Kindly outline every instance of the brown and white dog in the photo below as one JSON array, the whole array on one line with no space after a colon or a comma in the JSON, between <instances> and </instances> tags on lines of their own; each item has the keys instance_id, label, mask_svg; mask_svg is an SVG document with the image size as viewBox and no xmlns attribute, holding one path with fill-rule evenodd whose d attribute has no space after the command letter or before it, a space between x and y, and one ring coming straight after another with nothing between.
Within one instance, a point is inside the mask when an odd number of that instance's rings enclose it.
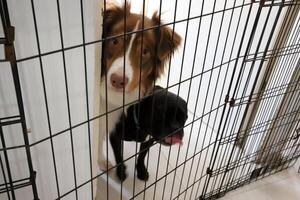
<instances>
[{"instance_id":1,"label":"brown and white dog","mask_svg":"<svg viewBox=\"0 0 300 200\"><path fill-rule=\"evenodd\" d=\"M100 109L102 113L109 111L115 110L107 115L108 118L103 117L100 120L99 164L101 169L105 169L111 165L105 161L102 147L106 134L111 132L123 111L122 107L123 103L127 104L135 101L151 92L154 86L154 81L161 76L164 71L165 65L168 60L173 53L179 46L182 38L170 28L166 26L157 27L161 26L160 17L156 11L151 18L146 17L141 14L132 13L130 10L130 3L126 2L123 6L113 5L109 5L103 13L104 20L103 27L103 37L108 39L104 41L102 49L103 52L102 61L100 93L101 98ZM125 22L124 17L126 17L126 27L124 27ZM129 33L124 35L124 30Z\"/></svg>"}]
</instances>

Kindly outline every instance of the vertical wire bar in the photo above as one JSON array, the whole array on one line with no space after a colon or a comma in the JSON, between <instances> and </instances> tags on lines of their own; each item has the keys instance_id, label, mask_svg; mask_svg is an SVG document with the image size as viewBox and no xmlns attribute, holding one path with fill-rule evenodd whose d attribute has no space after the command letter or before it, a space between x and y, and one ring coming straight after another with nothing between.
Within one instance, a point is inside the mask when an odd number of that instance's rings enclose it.
<instances>
[{"instance_id":1,"label":"vertical wire bar","mask_svg":"<svg viewBox=\"0 0 300 200\"><path fill-rule=\"evenodd\" d=\"M169 59L169 65L168 63L169 68L168 69L167 86L165 92L164 109L165 110L166 110L167 102L167 94L169 86L170 73L171 67L171 59ZM176 0L175 2L174 15L172 25L173 25L172 28L171 40L173 43L175 30L176 21L177 9L177 5L178 1ZM155 192L156 190L156 186L158 174L159 164L160 160L159 160L158 161L156 172L155 187ZM168 169L169 165L170 153L172 145L169 148L169 153L167 161L166 174L167 174ZM160 6L159 21L160 19L161 21L162 0L161 2L160 0ZM161 145L163 144L159 144L159 158L160 159L161 149ZM164 197L165 189L165 183L164 184L162 197ZM175 175L174 174L173 182L174 184L175 179ZM165 117L164 115L163 122L164 124L165 122ZM160 30L161 22L159 25L159 32ZM165 181L166 181L167 177L166 175L165 177ZM172 191L171 189L171 195L169 196L172 196ZM154 200L155 196L155 194L153 198ZM177 158L177 160L176 163L178 160Z\"/></svg>"},{"instance_id":2,"label":"vertical wire bar","mask_svg":"<svg viewBox=\"0 0 300 200\"><path fill-rule=\"evenodd\" d=\"M162 0L160 0L159 9L159 21L158 28L156 32L157 39L158 41L155 45L155 60L157 60L158 56L158 50L159 46L158 45L161 38L160 33L161 35L161 29L160 31L161 25L161 14L162 4ZM153 199L155 199L158 174L158 171L160 162L161 148L161 144L159 144L158 161L156 168L155 182L154 186ZM151 117L151 123L150 121L151 127L152 127L153 127L154 109L155 99L154 97L152 102L151 109L152 110ZM146 167L147 171L148 169L150 153L150 147L148 150L147 160ZM143 200L145 200L146 190L146 182L144 183ZM153 95L156 82L156 76L153 81L152 90ZM154 69L155 74L156 74L157 68L157 62L155 62ZM169 78L169 72L168 74L168 80ZM152 128L150 131L153 132ZM172 42L173 40L173 35L172 37ZM154 146L155 144L154 145L152 144L151 146ZM176 1L177 3L177 0ZM170 68L169 69L170 71ZM164 108L165 110L165 107ZM164 122L164 119L163 120Z\"/></svg>"},{"instance_id":3,"label":"vertical wire bar","mask_svg":"<svg viewBox=\"0 0 300 200\"><path fill-rule=\"evenodd\" d=\"M176 103L176 109L174 115L176 119L176 117L178 108L177 107L178 101L178 97L180 92L182 75L184 62L185 58L186 46L188 35L190 18L191 8L191 4L192 0L189 0L188 12L186 28L184 41L183 48L181 65L179 81L178 83L179 83L178 87ZM182 184L183 176L185 172L185 165L188 152L188 149L186 152L186 155L183 167L182 176L180 182L179 188L178 191L178 195L180 192L181 186ZM177 164L179 163L176 163L172 187L173 188L177 171L178 167ZM177 154L177 159L178 159L180 152L181 147L179 146ZM187 147L190 143L190 136L189 138ZM188 90L188 95L190 91L190 86ZM170 198L171 199L172 197L172 193L171 191ZM188 100L187 103L188 105ZM189 135L191 136L191 134Z\"/></svg>"},{"instance_id":4,"label":"vertical wire bar","mask_svg":"<svg viewBox=\"0 0 300 200\"><path fill-rule=\"evenodd\" d=\"M124 13L123 18L124 16L123 24L124 22L123 35L123 58L124 56L123 63L123 83L125 83L125 76L126 70L125 72L126 64L126 48L127 26L127 6L129 6L125 0L124 3ZM123 117L123 115L125 112L125 84L124 84L122 92L122 112L121 116L122 122L122 137L123 139L124 138L125 126L125 117ZM121 154L122 158L124 158L124 142L121 138ZM120 199L122 200L123 198L123 181L121 181L121 192ZM130 36L132 37L131 39L133 39L134 35L134 33L130 35L128 36L130 39ZM124 162L120 164L125 165L124 160L121 161ZM128 50L129 52L129 49Z\"/></svg>"},{"instance_id":5,"label":"vertical wire bar","mask_svg":"<svg viewBox=\"0 0 300 200\"><path fill-rule=\"evenodd\" d=\"M1 169L3 176L5 186L7 193L6 191L8 199L9 200L11 200L11 196L9 192L8 183L7 181L5 172L3 163L1 153L0 156L0 163Z\"/></svg>"},{"instance_id":6,"label":"vertical wire bar","mask_svg":"<svg viewBox=\"0 0 300 200\"><path fill-rule=\"evenodd\" d=\"M156 30L157 44L155 44L155 58L153 59L157 60L158 54L158 50L159 46L158 45L161 38L161 22L162 4L162 0L160 0L159 5L159 9L158 18L159 16L158 25L158 29ZM162 144L159 144L158 158L158 162L156 168L155 182L153 196L153 200L155 199L156 193L156 185L158 178L158 173L160 161L161 149ZM147 160L147 170L148 168L148 162L150 154L150 148L149 150ZM156 75L157 66L157 62L155 62L154 69ZM168 86L169 76L169 68L167 78L167 84ZM163 188L163 192L162 196L164 196L165 188L165 184ZM165 122L165 117L163 117L163 125ZM154 79L153 87L156 87L155 86L155 81ZM155 97L152 106L152 110L153 108L155 99ZM153 116L151 116L151 120L153 120ZM145 192L143 198L144 200L145 198ZM164 104L164 111L166 106ZM152 92L154 93L154 88ZM165 96L165 100L166 102L166 98ZM145 185L143 186L146 186L146 182ZM152 113L154 113L153 110ZM167 92L167 87L166 90ZM152 126L152 121L151 124ZM168 168L168 163L167 166ZM163 67L165 67L164 65Z\"/></svg>"},{"instance_id":7,"label":"vertical wire bar","mask_svg":"<svg viewBox=\"0 0 300 200\"><path fill-rule=\"evenodd\" d=\"M7 153L5 140L3 130L1 125L0 128L0 133L1 143L4 150L3 151L6 167L7 172L8 176L8 178L11 190L11 195L13 200L16 200L14 189L14 187L12 177L11 170L9 162L8 155ZM9 190L7 190L8 196L10 196L9 194ZM1 167L2 165L2 159L1 161ZM3 174L5 174L4 171L3 169ZM7 188L7 185L6 186Z\"/></svg>"},{"instance_id":8,"label":"vertical wire bar","mask_svg":"<svg viewBox=\"0 0 300 200\"><path fill-rule=\"evenodd\" d=\"M140 106L139 102L141 101L141 84L142 68L143 56L142 58L143 52L144 32L143 29L144 31L145 9L145 0L143 0L142 17L142 24L141 28L142 30L140 51L139 68L139 79L138 103L138 109L137 118L139 123L140 115ZM135 172L137 164L137 159L138 155L139 155L137 151L138 151L138 145L137 138L140 133L141 130L139 129L137 129L137 132L135 144L135 148L134 165L134 170L133 174L135 174ZM132 190L133 195L132 195L134 198L135 194L136 176L134 176L133 183L133 192Z\"/></svg>"},{"instance_id":9,"label":"vertical wire bar","mask_svg":"<svg viewBox=\"0 0 300 200\"><path fill-rule=\"evenodd\" d=\"M88 132L88 146L89 152L90 168L90 172L91 190L91 197L92 199L94 194L93 181L93 172L92 159L91 140L91 133L90 122L89 103L88 82L87 71L87 61L86 56L85 33L84 14L83 2L84 1L80 0L80 5L81 21L82 35L83 49L84 67L85 86L85 90L86 90L85 94L86 100L86 108Z\"/></svg>"},{"instance_id":10,"label":"vertical wire bar","mask_svg":"<svg viewBox=\"0 0 300 200\"><path fill-rule=\"evenodd\" d=\"M167 94L169 86L170 73L171 67L171 58L169 58L168 68L167 83L166 89L165 92L164 107L164 111L166 110L167 102ZM172 29L171 40L173 43L175 30L176 21L177 9L177 5L178 1L176 0L175 2L174 15L172 25ZM160 38L161 17L162 5L162 1L160 1L159 25L158 29L159 37ZM156 172L155 186L155 190L156 192L156 186L158 174L159 164L160 160L159 160L158 161ZM169 153L167 161L166 174L167 174L168 169L169 165L170 153L172 145L169 148ZM159 144L159 159L160 159L161 149L161 144ZM163 193L162 197L164 196L165 186L165 182L164 185ZM163 123L165 123L165 115L163 118ZM152 109L153 109L154 103L153 101ZM175 176L174 175L173 181L175 180ZM166 182L167 177L166 175L165 180ZM169 196L172 196L172 191L171 189L171 195ZM155 193L154 194L153 199L155 198ZM155 86L155 82L154 80L154 84ZM155 51L157 52L158 49ZM157 49L158 47L158 46L156 47Z\"/></svg>"},{"instance_id":11,"label":"vertical wire bar","mask_svg":"<svg viewBox=\"0 0 300 200\"><path fill-rule=\"evenodd\" d=\"M156 175L154 189L154 194L153 199L155 199L156 183L157 183L159 164L160 160L161 148L161 144L159 144L159 154L157 167L156 171ZM169 81L170 70L171 62L171 58L169 61L169 67L167 81L167 87L165 91L165 95L164 110L166 110L167 101L166 97L168 89ZM174 19L172 31L171 41L173 41L175 30L175 22L177 10L177 0L175 3ZM171 146L169 148L169 153L167 161L166 174L167 174L169 162ZM162 198L164 198L165 189L167 176L165 176L163 190ZM160 7L159 18L159 22L161 19L161 7L162 2L160 2ZM165 115L163 118L163 125L165 122ZM182 70L182 69L181 68L180 76L181 78ZM177 95L177 100L178 102L178 93ZM179 84L179 89L180 87L180 82ZM172 193L171 191L171 195L172 197ZM160 24L159 27L160 29ZM177 108L176 111L177 113ZM179 151L178 154L179 156ZM177 102L175 103L177 104ZM179 94L179 91L178 92ZM178 161L178 158L177 159ZM175 175L174 176L175 178ZM173 182L174 184L174 181Z\"/></svg>"},{"instance_id":12,"label":"vertical wire bar","mask_svg":"<svg viewBox=\"0 0 300 200\"><path fill-rule=\"evenodd\" d=\"M1 10L0 8L0 10L2 25L5 37L6 39L7 37L7 32L5 31L5 27L11 26L9 25L11 24L10 21L7 5L6 0L1 0L0 5Z\"/></svg>"},{"instance_id":13,"label":"vertical wire bar","mask_svg":"<svg viewBox=\"0 0 300 200\"><path fill-rule=\"evenodd\" d=\"M77 180L76 175L76 169L75 160L74 149L73 136L72 125L70 109L70 105L69 94L68 83L66 67L66 61L65 56L63 36L62 29L61 14L59 0L57 0L57 8L59 25L60 39L62 50L63 66L65 83L66 95L67 107L68 119L68 123L70 130L71 149L72 155L72 159L73 171L75 188L75 192L76 200L78 200Z\"/></svg>"},{"instance_id":14,"label":"vertical wire bar","mask_svg":"<svg viewBox=\"0 0 300 200\"><path fill-rule=\"evenodd\" d=\"M102 44L102 48L101 55L102 53L101 66L101 72L100 76L101 78L101 74L104 74L105 88L105 130L106 140L105 138L106 148L106 166L107 170L109 166L108 155L108 143L109 138L108 125L108 91L107 76L107 72L106 68L107 62L105 54L105 44L107 41L107 34L105 29L103 29L102 36L103 41ZM107 200L109 199L109 179L108 170L106 173L106 194ZM106 1L107 0L103 0L103 4L104 12L105 14L107 9ZM103 23L103 27L106 27L106 15L104 15ZM103 73L102 71L103 69L104 71ZM101 149L100 153L102 151Z\"/></svg>"},{"instance_id":15,"label":"vertical wire bar","mask_svg":"<svg viewBox=\"0 0 300 200\"><path fill-rule=\"evenodd\" d=\"M54 146L53 141L51 124L50 120L49 107L48 102L46 89L45 82L43 66L43 62L41 57L40 55L39 58L40 67L42 82L43 92L46 110L47 122L50 139L50 143L52 156L52 159L54 167L54 174L55 176L56 188L57 195L59 198L60 194L59 185L58 181L57 168L55 158ZM39 36L37 27L37 23L35 11L34 1L32 0L31 1L31 5L34 23L35 34L36 38L38 52L39 56L41 53L39 38Z\"/></svg>"},{"instance_id":16,"label":"vertical wire bar","mask_svg":"<svg viewBox=\"0 0 300 200\"><path fill-rule=\"evenodd\" d=\"M160 0L159 5L159 11L158 15L159 19L158 29L156 31L157 43L155 46L155 58L153 59L157 60L158 54L159 42L161 38L161 22L162 4L162 0ZM158 178L158 173L160 161L161 155L161 144L159 144L158 158L158 162L156 166L156 171L154 189L153 196L153 200L155 199L156 193L156 185ZM148 168L148 162L150 155L150 148L149 150L147 159L147 170ZM157 66L157 62L155 62L154 70L156 75ZM153 111L155 98L153 98L154 100L152 106L152 112L153 114L155 112ZM152 91L154 94L155 81L156 83L155 79L153 85L153 91ZM151 126L152 124L153 119L153 115L152 113L151 119ZM161 195L164 195L165 190L165 186L163 189L163 194ZM164 124L165 122L165 116L162 123ZM143 200L145 200L145 194L144 192ZM167 74L168 78L169 78L169 73ZM164 65L163 67L165 67ZM165 110L165 107L164 108ZM146 184L145 185L146 187Z\"/></svg>"}]
</instances>

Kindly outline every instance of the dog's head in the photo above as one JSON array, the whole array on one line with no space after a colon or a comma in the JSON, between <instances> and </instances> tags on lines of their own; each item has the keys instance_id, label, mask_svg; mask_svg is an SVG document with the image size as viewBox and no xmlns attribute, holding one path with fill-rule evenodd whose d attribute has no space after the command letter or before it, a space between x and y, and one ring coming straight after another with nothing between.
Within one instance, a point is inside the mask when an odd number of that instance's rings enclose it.
<instances>
[{"instance_id":1,"label":"dog's head","mask_svg":"<svg viewBox=\"0 0 300 200\"><path fill-rule=\"evenodd\" d=\"M184 134L183 128L188 117L187 105L186 101L179 96L161 89L160 87L157 91L157 86L154 94L142 100L140 110L140 120L141 128L149 132L154 139L165 145L181 144Z\"/></svg>"},{"instance_id":2,"label":"dog's head","mask_svg":"<svg viewBox=\"0 0 300 200\"><path fill-rule=\"evenodd\" d=\"M158 28L160 24L159 16L156 11L151 18L149 18L140 14L131 13L130 8L130 4L126 2L123 6L111 5L103 12L104 20L103 29L105 40L103 43L103 54L102 77L107 76L107 85L111 92L113 92L121 98L124 90L125 94L136 93L141 90L141 97L152 88L153 82L164 72L164 66L166 62L179 45L181 40L180 36L167 26L162 26Z\"/></svg>"}]
</instances>

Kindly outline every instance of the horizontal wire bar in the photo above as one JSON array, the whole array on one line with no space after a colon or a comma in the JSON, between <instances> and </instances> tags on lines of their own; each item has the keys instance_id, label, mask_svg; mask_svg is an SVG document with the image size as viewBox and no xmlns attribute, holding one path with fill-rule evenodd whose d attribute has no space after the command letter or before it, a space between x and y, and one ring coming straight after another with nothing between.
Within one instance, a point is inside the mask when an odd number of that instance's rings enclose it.
<instances>
[{"instance_id":1,"label":"horizontal wire bar","mask_svg":"<svg viewBox=\"0 0 300 200\"><path fill-rule=\"evenodd\" d=\"M70 50L77 48L103 42L107 40L110 40L116 38L134 34L151 30L157 29L161 27L168 26L173 24L180 23L188 21L193 20L223 12L233 10L237 8L239 8L251 5L251 3L247 3L242 5L221 10L214 12L196 16L172 22L159 25L156 25L148 28L140 29L133 31L128 32L121 34L116 35L104 38L97 40L91 41L93 42L88 42L72 46L63 48L57 50L51 51L44 53L39 54L32 56L19 59L17 59L17 62L22 62L40 57L57 53Z\"/></svg>"}]
</instances>

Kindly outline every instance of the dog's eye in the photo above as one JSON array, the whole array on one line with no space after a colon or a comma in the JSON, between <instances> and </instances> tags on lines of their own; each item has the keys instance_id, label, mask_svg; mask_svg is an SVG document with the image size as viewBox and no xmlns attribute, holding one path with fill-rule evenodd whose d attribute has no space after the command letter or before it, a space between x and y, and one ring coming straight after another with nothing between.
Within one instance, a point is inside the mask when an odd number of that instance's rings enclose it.
<instances>
[{"instance_id":1,"label":"dog's eye","mask_svg":"<svg viewBox=\"0 0 300 200\"><path fill-rule=\"evenodd\" d=\"M143 55L146 55L150 52L149 49L145 48L143 50Z\"/></svg>"},{"instance_id":2,"label":"dog's eye","mask_svg":"<svg viewBox=\"0 0 300 200\"><path fill-rule=\"evenodd\" d=\"M112 42L115 46L116 45L120 42L115 38L112 40Z\"/></svg>"}]
</instances>

